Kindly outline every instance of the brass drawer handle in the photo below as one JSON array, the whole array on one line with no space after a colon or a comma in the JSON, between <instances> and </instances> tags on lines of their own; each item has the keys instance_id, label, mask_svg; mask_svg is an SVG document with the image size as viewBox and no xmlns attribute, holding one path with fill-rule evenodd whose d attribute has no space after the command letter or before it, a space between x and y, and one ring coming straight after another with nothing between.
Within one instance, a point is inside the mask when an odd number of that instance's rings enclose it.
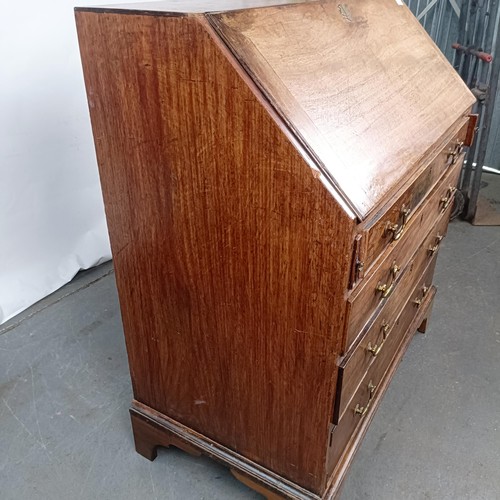
<instances>
[{"instance_id":1,"label":"brass drawer handle","mask_svg":"<svg viewBox=\"0 0 500 500\"><path fill-rule=\"evenodd\" d=\"M386 232L393 232L393 240L398 240L402 235L407 224L410 213L410 209L405 207L405 205L403 205L400 211L400 219L398 223L392 223L388 222L386 226Z\"/></svg>"},{"instance_id":2,"label":"brass drawer handle","mask_svg":"<svg viewBox=\"0 0 500 500\"><path fill-rule=\"evenodd\" d=\"M436 237L436 241L435 245L429 247L428 250L431 255L435 255L433 254L436 253L439 248L440 244L444 237L444 236L441 235L439 233Z\"/></svg>"},{"instance_id":3,"label":"brass drawer handle","mask_svg":"<svg viewBox=\"0 0 500 500\"><path fill-rule=\"evenodd\" d=\"M464 142L459 140L457 140L456 144L453 150L451 150L448 154L447 161L447 165L452 165L456 163L458 157L459 157L463 150Z\"/></svg>"},{"instance_id":4,"label":"brass drawer handle","mask_svg":"<svg viewBox=\"0 0 500 500\"><path fill-rule=\"evenodd\" d=\"M430 288L424 285L422 288L422 297L414 300L414 305L415 303L417 307L420 307L426 295Z\"/></svg>"},{"instance_id":5,"label":"brass drawer handle","mask_svg":"<svg viewBox=\"0 0 500 500\"><path fill-rule=\"evenodd\" d=\"M369 409L370 406L377 386L373 385L371 379L368 385L369 394L369 398L367 403L365 406L361 406L357 404L354 410L355 415L359 415L362 417L366 414Z\"/></svg>"},{"instance_id":6,"label":"brass drawer handle","mask_svg":"<svg viewBox=\"0 0 500 500\"><path fill-rule=\"evenodd\" d=\"M450 186L447 191L447 192L446 196L441 198L440 200L441 212L444 212L448 207L453 200L454 199L454 195L458 188Z\"/></svg>"},{"instance_id":7,"label":"brass drawer handle","mask_svg":"<svg viewBox=\"0 0 500 500\"><path fill-rule=\"evenodd\" d=\"M396 278L399 271L400 271L400 267L396 265L396 262L394 261L391 267L390 272L391 270L392 279L391 283L382 284L380 281L377 285L376 291L382 292L382 298L386 298L390 296L394 290Z\"/></svg>"},{"instance_id":8,"label":"brass drawer handle","mask_svg":"<svg viewBox=\"0 0 500 500\"><path fill-rule=\"evenodd\" d=\"M372 347L370 342L367 347L368 348L366 348L368 352L372 354L373 357L376 357L380 353L385 342L387 338L387 334L389 330L389 325L387 322L383 321L381 327L382 335L383 337L382 342L378 345L376 344Z\"/></svg>"}]
</instances>

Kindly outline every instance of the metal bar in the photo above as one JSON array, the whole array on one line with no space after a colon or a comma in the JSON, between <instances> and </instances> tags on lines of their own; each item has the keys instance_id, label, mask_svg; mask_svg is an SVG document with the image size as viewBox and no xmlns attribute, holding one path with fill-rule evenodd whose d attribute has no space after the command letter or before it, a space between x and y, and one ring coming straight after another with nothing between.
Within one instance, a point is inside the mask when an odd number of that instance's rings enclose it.
<instances>
[{"instance_id":1,"label":"metal bar","mask_svg":"<svg viewBox=\"0 0 500 500\"><path fill-rule=\"evenodd\" d=\"M476 0L471 0L468 21L466 27L465 41L464 46L473 46L474 35L476 24L477 2ZM470 64L472 59L472 55L465 53L461 73L462 79L467 83L470 71Z\"/></svg>"},{"instance_id":2,"label":"metal bar","mask_svg":"<svg viewBox=\"0 0 500 500\"><path fill-rule=\"evenodd\" d=\"M469 8L468 7L468 0L462 0L461 8L458 26L457 42L464 44L465 40L465 36L466 24ZM454 63L455 70L460 73L461 68L463 59L463 54L461 53L455 52Z\"/></svg>"},{"instance_id":3,"label":"metal bar","mask_svg":"<svg viewBox=\"0 0 500 500\"><path fill-rule=\"evenodd\" d=\"M442 12L443 5L446 5L446 2L439 2L433 12L430 28L428 32L433 40L436 40L437 27L438 27L440 16Z\"/></svg>"},{"instance_id":4,"label":"metal bar","mask_svg":"<svg viewBox=\"0 0 500 500\"><path fill-rule=\"evenodd\" d=\"M476 6L474 24L474 31L472 37L473 42L472 45L477 48L480 48L483 40L484 26L485 25L482 13L484 9L485 5L484 4L486 0L476 0ZM473 63L469 73L467 82L469 87L472 88L475 84L477 79L477 75L481 62L477 59L471 59L472 64ZM474 52L470 54L475 56Z\"/></svg>"},{"instance_id":5,"label":"metal bar","mask_svg":"<svg viewBox=\"0 0 500 500\"><path fill-rule=\"evenodd\" d=\"M462 172L462 177L460 185L461 190L464 195L468 196L469 186L472 173L472 165L475 154L476 140L473 145L469 150L467 156L467 162L466 162ZM461 15L459 19L458 32L457 40L461 45L466 45L467 31L467 21L469 17L470 7L470 0L462 0L461 9ZM455 57L455 62L454 66L464 80L465 54L456 52Z\"/></svg>"},{"instance_id":6,"label":"metal bar","mask_svg":"<svg viewBox=\"0 0 500 500\"><path fill-rule=\"evenodd\" d=\"M448 11L448 4L445 2L443 2L440 7L438 20L436 30L436 34L434 38L438 46L441 47L443 46L442 40L444 33L444 26L447 20L446 15ZM452 18L449 14L447 18Z\"/></svg>"},{"instance_id":7,"label":"metal bar","mask_svg":"<svg viewBox=\"0 0 500 500\"><path fill-rule=\"evenodd\" d=\"M417 17L419 13L421 0L417 0L417 1L414 13L418 20L418 17Z\"/></svg>"},{"instance_id":8,"label":"metal bar","mask_svg":"<svg viewBox=\"0 0 500 500\"><path fill-rule=\"evenodd\" d=\"M488 5L487 20L487 26L485 32L483 44L483 50L488 53L492 53L491 52L493 45L495 34L495 13L498 9L498 0L491 0ZM486 81L488 73L490 69L488 65L483 64L479 78L482 81Z\"/></svg>"},{"instance_id":9,"label":"metal bar","mask_svg":"<svg viewBox=\"0 0 500 500\"><path fill-rule=\"evenodd\" d=\"M445 54L449 54L450 48L450 35L452 23L454 19L452 15L448 16L448 20L447 27L443 34L443 37L441 42L440 45L445 53ZM447 58L451 61L454 58L450 57Z\"/></svg>"},{"instance_id":10,"label":"metal bar","mask_svg":"<svg viewBox=\"0 0 500 500\"><path fill-rule=\"evenodd\" d=\"M427 14L436 4L438 0L431 0L431 1L417 17L418 20L420 21L423 17L427 15Z\"/></svg>"},{"instance_id":11,"label":"metal bar","mask_svg":"<svg viewBox=\"0 0 500 500\"><path fill-rule=\"evenodd\" d=\"M456 0L449 0L449 2L451 5L451 6L455 12L455 13L459 18L461 12L460 8L457 3Z\"/></svg>"},{"instance_id":12,"label":"metal bar","mask_svg":"<svg viewBox=\"0 0 500 500\"><path fill-rule=\"evenodd\" d=\"M464 168L462 176L461 187L462 192L467 195L469 202L473 189L473 179L477 177L472 168L472 164L478 161L479 152L478 147L481 142L484 135L489 136L489 130L485 130L484 125L484 119L485 103L481 102L476 105L477 112L479 113L478 131L476 139L469 151L467 157L467 164ZM496 0L491 0L488 5L487 27L484 33L484 49L491 53L493 44L497 29L495 20L497 19L499 2ZM480 74L477 80L482 83L487 85L488 83L491 65L483 63ZM473 206L469 204L472 210Z\"/></svg>"},{"instance_id":13,"label":"metal bar","mask_svg":"<svg viewBox=\"0 0 500 500\"><path fill-rule=\"evenodd\" d=\"M492 168L493 167L483 166L482 171L483 169L483 172L499 175L500 175L500 170Z\"/></svg>"},{"instance_id":14,"label":"metal bar","mask_svg":"<svg viewBox=\"0 0 500 500\"><path fill-rule=\"evenodd\" d=\"M445 2L443 2L441 6L440 13L438 20L436 38L437 39L444 34L444 27L446 19L446 16L449 10L449 5ZM451 11L448 16L449 17L451 17Z\"/></svg>"},{"instance_id":15,"label":"metal bar","mask_svg":"<svg viewBox=\"0 0 500 500\"><path fill-rule=\"evenodd\" d=\"M496 38L493 62L491 66L490 81L490 87L485 101L483 123L481 127L482 131L478 148L477 161L476 160L477 167L474 172L467 211L465 219L472 221L475 216L480 187L482 172L482 168L484 164L488 139L488 134L493 116L495 100L500 74L500 38L498 35ZM498 23L498 5L495 14L495 18Z\"/></svg>"}]
</instances>

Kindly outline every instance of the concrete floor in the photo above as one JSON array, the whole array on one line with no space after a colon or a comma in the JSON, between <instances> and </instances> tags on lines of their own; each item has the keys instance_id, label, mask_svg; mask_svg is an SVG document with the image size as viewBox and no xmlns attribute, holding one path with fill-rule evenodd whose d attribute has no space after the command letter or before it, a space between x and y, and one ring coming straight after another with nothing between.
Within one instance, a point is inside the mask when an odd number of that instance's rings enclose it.
<instances>
[{"instance_id":1,"label":"concrete floor","mask_svg":"<svg viewBox=\"0 0 500 500\"><path fill-rule=\"evenodd\" d=\"M108 264L79 275L73 282L0 328L0 499L106 499L256 499L261 497L239 483L222 467L204 458L193 458L175 449L162 451L152 464L135 453L127 409L132 396L112 266ZM435 280L439 289L427 335L416 335L387 393L347 478L341 499L500 499L500 227L474 227L464 222L454 222L442 247Z\"/></svg>"}]
</instances>

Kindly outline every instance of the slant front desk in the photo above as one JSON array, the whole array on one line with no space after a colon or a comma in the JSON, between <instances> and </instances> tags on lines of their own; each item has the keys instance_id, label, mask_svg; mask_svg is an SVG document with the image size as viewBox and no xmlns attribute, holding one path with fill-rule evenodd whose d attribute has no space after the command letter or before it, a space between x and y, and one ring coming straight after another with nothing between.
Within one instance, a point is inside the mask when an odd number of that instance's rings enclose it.
<instances>
[{"instance_id":1,"label":"slant front desk","mask_svg":"<svg viewBox=\"0 0 500 500\"><path fill-rule=\"evenodd\" d=\"M131 414L137 452L153 460L158 446L175 446L193 454L205 454L226 464L237 478L271 498L310 499L334 498L413 333L425 330L435 292L433 273L441 240L445 236L465 146L470 144L475 122L469 117L473 96L407 8L397 0L297 1L171 1L76 9L79 40L112 248L134 393Z\"/></svg>"}]
</instances>

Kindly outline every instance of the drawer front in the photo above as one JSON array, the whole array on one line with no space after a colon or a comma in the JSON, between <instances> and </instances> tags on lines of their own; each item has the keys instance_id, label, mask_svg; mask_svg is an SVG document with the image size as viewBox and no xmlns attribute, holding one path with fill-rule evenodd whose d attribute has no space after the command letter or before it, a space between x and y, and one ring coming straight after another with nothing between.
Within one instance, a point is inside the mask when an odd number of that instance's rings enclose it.
<instances>
[{"instance_id":1,"label":"drawer front","mask_svg":"<svg viewBox=\"0 0 500 500\"><path fill-rule=\"evenodd\" d=\"M346 351L356 338L375 312L398 289L400 279L413 254L422 245L422 241L441 216L451 210L455 188L460 173L463 160L463 154L416 213L408 227L405 235L388 249L380 266L371 273L358 288L351 293L348 302L348 322L345 341Z\"/></svg>"},{"instance_id":2,"label":"drawer front","mask_svg":"<svg viewBox=\"0 0 500 500\"><path fill-rule=\"evenodd\" d=\"M356 438L356 434L371 420L373 412L387 387L389 379L401 357L409 340L425 318L432 303L435 293L435 288L429 284L434 270L435 260L434 258L428 269L413 291L411 298L407 303L385 343L376 362L371 365L364 378L355 393L340 421L333 431L328 461L330 472L340 459L344 452L349 453L349 441ZM423 292L425 286L426 293Z\"/></svg>"},{"instance_id":3,"label":"drawer front","mask_svg":"<svg viewBox=\"0 0 500 500\"><path fill-rule=\"evenodd\" d=\"M415 289L431 283L436 261L437 247L436 243L437 235L444 236L448 223L448 218L442 218L439 223L428 235L418 254L412 262L407 272L402 278L399 292L390 298L364 333L361 341L349 356L340 364L337 386L333 423L338 423L345 411L371 365L377 363L383 352L389 348L389 338L393 335L393 331L400 327L400 318L414 297Z\"/></svg>"},{"instance_id":4,"label":"drawer front","mask_svg":"<svg viewBox=\"0 0 500 500\"><path fill-rule=\"evenodd\" d=\"M385 214L374 222L371 226L366 228L366 234L367 242L363 258L364 272L366 273L376 260L391 243L401 238L412 220L417 214L417 210L425 198L443 175L453 166L463 161L458 152L462 150L468 127L464 126L442 150L418 178Z\"/></svg>"}]
</instances>

